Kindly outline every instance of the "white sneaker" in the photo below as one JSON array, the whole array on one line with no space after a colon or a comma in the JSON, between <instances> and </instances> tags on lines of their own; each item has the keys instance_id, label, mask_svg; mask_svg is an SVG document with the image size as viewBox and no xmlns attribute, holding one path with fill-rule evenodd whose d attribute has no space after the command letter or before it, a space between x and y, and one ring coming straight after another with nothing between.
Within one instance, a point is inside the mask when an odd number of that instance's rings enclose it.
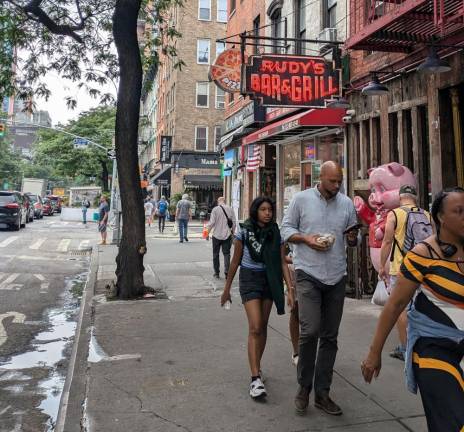
<instances>
[{"instance_id":1,"label":"white sneaker","mask_svg":"<svg viewBox=\"0 0 464 432\"><path fill-rule=\"evenodd\" d=\"M255 399L258 398L266 396L266 391L263 383L261 379L257 378L256 380L252 381L250 385L250 389L249 393L251 397Z\"/></svg>"},{"instance_id":2,"label":"white sneaker","mask_svg":"<svg viewBox=\"0 0 464 432\"><path fill-rule=\"evenodd\" d=\"M297 367L299 359L299 358L298 354L294 354L293 356L292 354L292 364L296 367Z\"/></svg>"}]
</instances>

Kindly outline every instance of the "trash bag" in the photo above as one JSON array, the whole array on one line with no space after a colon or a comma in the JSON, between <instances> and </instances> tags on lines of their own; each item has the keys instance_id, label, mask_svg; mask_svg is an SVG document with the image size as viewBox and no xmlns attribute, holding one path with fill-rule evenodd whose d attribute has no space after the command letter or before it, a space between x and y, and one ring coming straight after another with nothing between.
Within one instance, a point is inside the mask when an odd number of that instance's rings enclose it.
<instances>
[{"instance_id":1,"label":"trash bag","mask_svg":"<svg viewBox=\"0 0 464 432\"><path fill-rule=\"evenodd\" d=\"M371 300L371 303L380 306L384 306L387 301L389 297L389 294L385 283L383 280L379 280L377 284L376 288Z\"/></svg>"}]
</instances>

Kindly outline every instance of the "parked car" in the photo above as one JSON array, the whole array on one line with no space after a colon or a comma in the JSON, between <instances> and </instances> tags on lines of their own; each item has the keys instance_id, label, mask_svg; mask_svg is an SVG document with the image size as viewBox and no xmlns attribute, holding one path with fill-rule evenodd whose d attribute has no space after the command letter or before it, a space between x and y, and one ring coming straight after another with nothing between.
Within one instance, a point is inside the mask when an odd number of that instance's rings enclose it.
<instances>
[{"instance_id":1,"label":"parked car","mask_svg":"<svg viewBox=\"0 0 464 432\"><path fill-rule=\"evenodd\" d=\"M28 214L25 206L24 197L22 193L14 191L0 191L0 226L4 225L17 231L21 228L26 226Z\"/></svg>"},{"instance_id":2,"label":"parked car","mask_svg":"<svg viewBox=\"0 0 464 432\"><path fill-rule=\"evenodd\" d=\"M47 195L47 197L51 202L54 208L54 212L57 213L61 213L61 209L62 205L61 197L54 195Z\"/></svg>"},{"instance_id":3,"label":"parked car","mask_svg":"<svg viewBox=\"0 0 464 432\"><path fill-rule=\"evenodd\" d=\"M43 214L43 215L52 216L53 216L54 212L54 208L50 199L48 198L43 198L42 202Z\"/></svg>"},{"instance_id":4,"label":"parked car","mask_svg":"<svg viewBox=\"0 0 464 432\"><path fill-rule=\"evenodd\" d=\"M35 221L34 220L34 207L32 202L29 197L29 196L24 193L21 193L23 198L24 204L27 210L27 223Z\"/></svg>"},{"instance_id":5,"label":"parked car","mask_svg":"<svg viewBox=\"0 0 464 432\"><path fill-rule=\"evenodd\" d=\"M43 217L43 206L42 199L40 195L30 193L26 193L26 194L32 202L34 210L34 217L37 219L42 219Z\"/></svg>"}]
</instances>

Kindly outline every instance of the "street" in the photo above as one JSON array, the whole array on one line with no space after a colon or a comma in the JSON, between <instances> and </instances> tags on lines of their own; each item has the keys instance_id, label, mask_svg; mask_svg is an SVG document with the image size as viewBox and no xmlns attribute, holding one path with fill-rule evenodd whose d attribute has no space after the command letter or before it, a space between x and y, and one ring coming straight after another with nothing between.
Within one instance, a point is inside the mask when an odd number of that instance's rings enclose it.
<instances>
[{"instance_id":1,"label":"street","mask_svg":"<svg viewBox=\"0 0 464 432\"><path fill-rule=\"evenodd\" d=\"M99 237L94 224L89 224L88 229L78 222L61 222L59 214L34 221L18 232L0 230L0 432L52 430L55 422L75 330L82 289L87 278L91 249Z\"/></svg>"}]
</instances>

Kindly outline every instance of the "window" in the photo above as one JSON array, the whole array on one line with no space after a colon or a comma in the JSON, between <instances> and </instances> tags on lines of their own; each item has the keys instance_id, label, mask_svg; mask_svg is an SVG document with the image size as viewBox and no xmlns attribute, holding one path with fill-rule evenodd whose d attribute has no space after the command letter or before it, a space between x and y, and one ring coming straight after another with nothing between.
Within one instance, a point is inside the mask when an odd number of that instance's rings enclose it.
<instances>
[{"instance_id":1,"label":"window","mask_svg":"<svg viewBox=\"0 0 464 432\"><path fill-rule=\"evenodd\" d=\"M218 109L224 109L225 107L225 91L216 86L216 101L215 108Z\"/></svg>"},{"instance_id":2,"label":"window","mask_svg":"<svg viewBox=\"0 0 464 432\"><path fill-rule=\"evenodd\" d=\"M236 6L236 0L230 0L230 15L231 15L235 12Z\"/></svg>"},{"instance_id":3,"label":"window","mask_svg":"<svg viewBox=\"0 0 464 432\"><path fill-rule=\"evenodd\" d=\"M327 28L335 28L336 26L336 12L337 0L325 0L326 6L326 11L324 19L325 19L324 27Z\"/></svg>"},{"instance_id":4,"label":"window","mask_svg":"<svg viewBox=\"0 0 464 432\"><path fill-rule=\"evenodd\" d=\"M195 126L195 146L196 150L203 151L207 151L208 147L208 127L206 126Z\"/></svg>"},{"instance_id":5,"label":"window","mask_svg":"<svg viewBox=\"0 0 464 432\"><path fill-rule=\"evenodd\" d=\"M225 49L225 42L216 42L216 59Z\"/></svg>"},{"instance_id":6,"label":"window","mask_svg":"<svg viewBox=\"0 0 464 432\"><path fill-rule=\"evenodd\" d=\"M304 0L295 0L295 26L296 24L295 33L295 37L299 39L306 39L306 6ZM296 54L305 55L305 43L300 41L296 41L295 48Z\"/></svg>"},{"instance_id":7,"label":"window","mask_svg":"<svg viewBox=\"0 0 464 432\"><path fill-rule=\"evenodd\" d=\"M221 138L221 126L215 126L214 134L215 142L215 146L214 150L217 151L219 151L219 142Z\"/></svg>"},{"instance_id":8,"label":"window","mask_svg":"<svg viewBox=\"0 0 464 432\"><path fill-rule=\"evenodd\" d=\"M226 23L227 21L227 0L217 0L217 21Z\"/></svg>"},{"instance_id":9,"label":"window","mask_svg":"<svg viewBox=\"0 0 464 432\"><path fill-rule=\"evenodd\" d=\"M254 19L253 24L253 36L259 37L260 29L260 17L259 15ZM256 55L259 51L258 50L258 46L256 45L259 43L259 39L253 39L253 43L257 44L254 46L254 52Z\"/></svg>"},{"instance_id":10,"label":"window","mask_svg":"<svg viewBox=\"0 0 464 432\"><path fill-rule=\"evenodd\" d=\"M199 107L208 108L209 106L209 82L197 82L196 87L196 106Z\"/></svg>"},{"instance_id":11,"label":"window","mask_svg":"<svg viewBox=\"0 0 464 432\"><path fill-rule=\"evenodd\" d=\"M207 21L211 20L211 0L199 0L199 6L198 19L201 20L207 20Z\"/></svg>"},{"instance_id":12,"label":"window","mask_svg":"<svg viewBox=\"0 0 464 432\"><path fill-rule=\"evenodd\" d=\"M197 63L202 64L209 64L210 58L210 40L208 39L198 39L197 44Z\"/></svg>"},{"instance_id":13,"label":"window","mask_svg":"<svg viewBox=\"0 0 464 432\"><path fill-rule=\"evenodd\" d=\"M282 22L281 13L281 9L276 9L273 13L270 18L271 18L271 33L272 37L278 38L281 37L281 20ZM281 41L273 41L273 53L280 53L280 51Z\"/></svg>"}]
</instances>

